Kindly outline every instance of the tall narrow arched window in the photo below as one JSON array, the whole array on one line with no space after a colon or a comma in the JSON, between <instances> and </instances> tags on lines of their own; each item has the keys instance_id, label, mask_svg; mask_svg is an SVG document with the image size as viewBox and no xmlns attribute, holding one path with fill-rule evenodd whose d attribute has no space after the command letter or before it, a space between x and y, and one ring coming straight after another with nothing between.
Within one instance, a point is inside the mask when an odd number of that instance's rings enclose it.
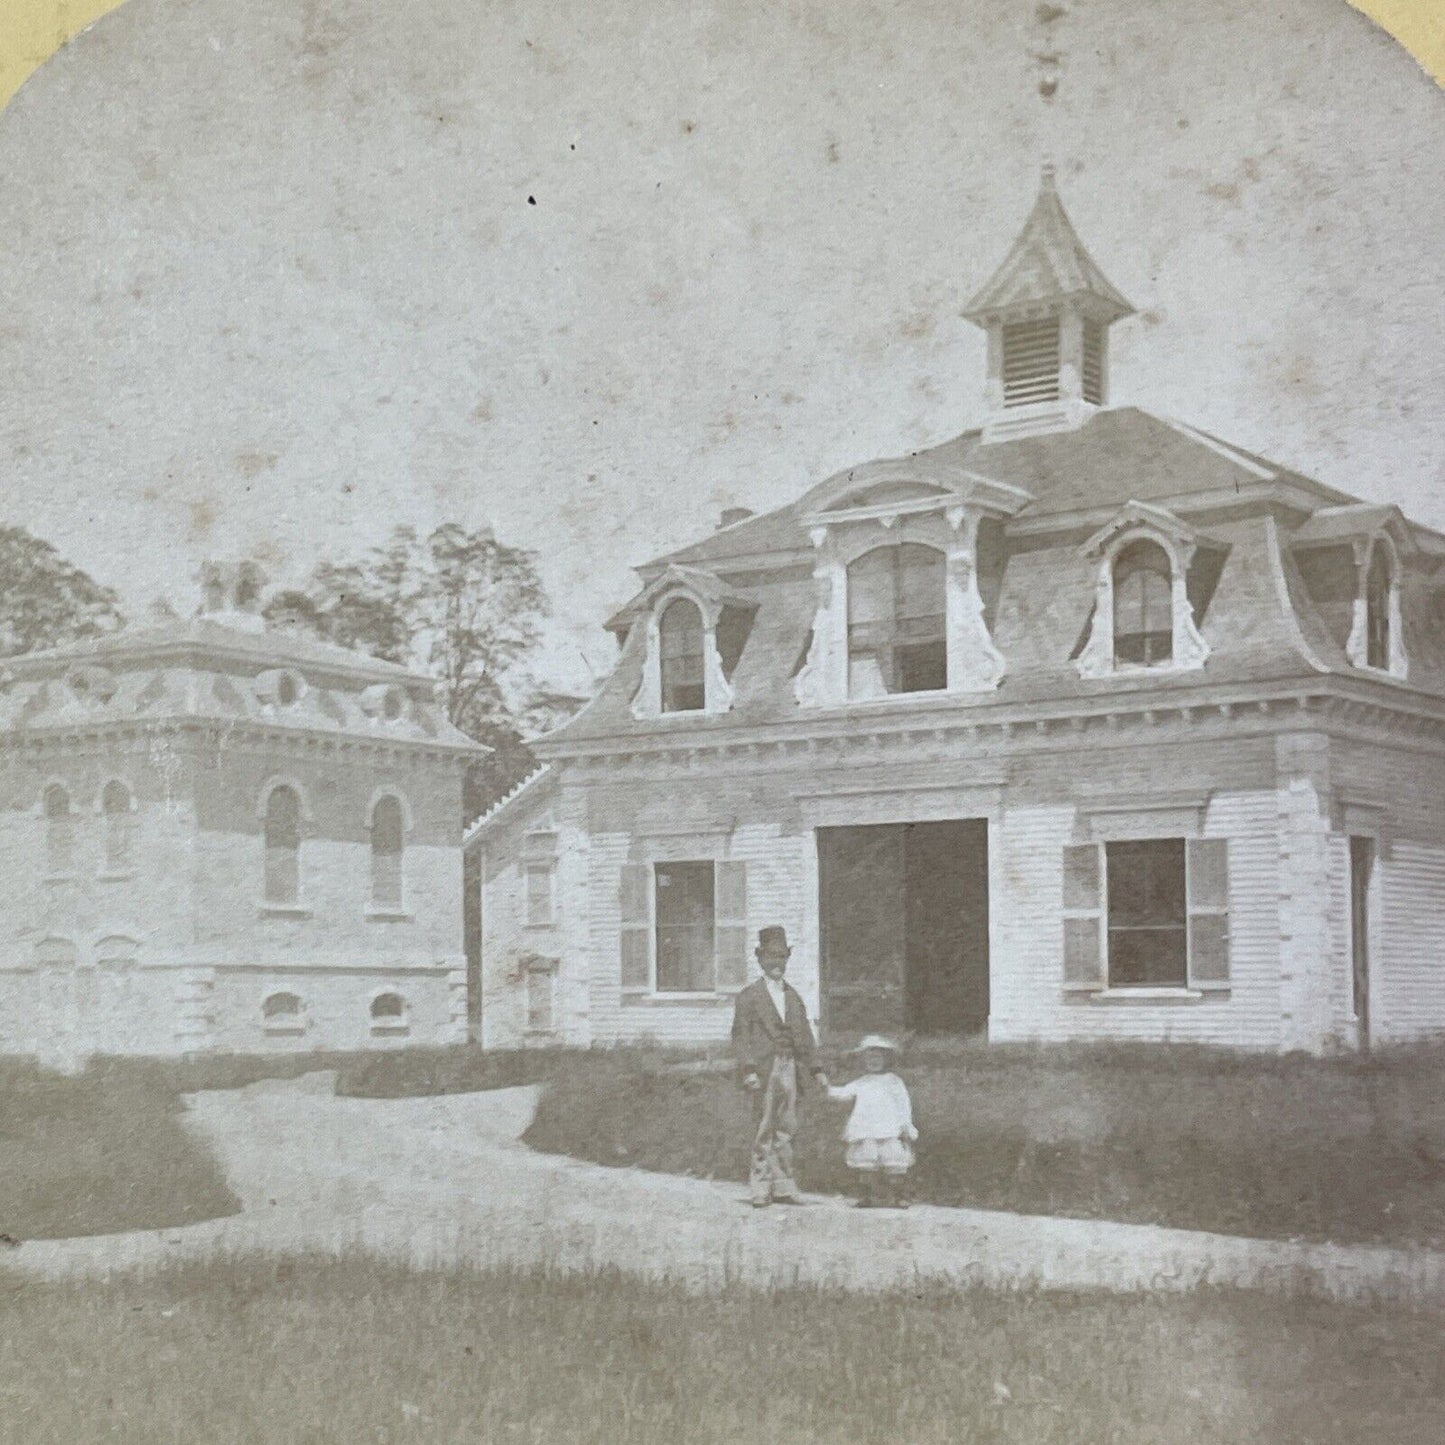
<instances>
[{"instance_id":1,"label":"tall narrow arched window","mask_svg":"<svg viewBox=\"0 0 1445 1445\"><path fill-rule=\"evenodd\" d=\"M946 689L947 685L945 554L935 548L913 542L877 548L856 559L847 570L849 673L849 692L852 698Z\"/></svg>"},{"instance_id":2,"label":"tall narrow arched window","mask_svg":"<svg viewBox=\"0 0 1445 1445\"><path fill-rule=\"evenodd\" d=\"M400 801L394 796L384 796L375 802L371 822L371 901L374 909L401 910L403 898L403 852L404 818Z\"/></svg>"},{"instance_id":3,"label":"tall narrow arched window","mask_svg":"<svg viewBox=\"0 0 1445 1445\"><path fill-rule=\"evenodd\" d=\"M101 808L104 826L104 871L109 874L122 874L131 868L133 823L132 798L128 788L121 782L114 779L106 783L101 796Z\"/></svg>"},{"instance_id":4,"label":"tall narrow arched window","mask_svg":"<svg viewBox=\"0 0 1445 1445\"><path fill-rule=\"evenodd\" d=\"M273 788L267 797L264 824L265 857L264 862L264 898L267 903L292 904L297 902L299 891L299 859L301 812L300 800L295 790L289 786L281 785Z\"/></svg>"},{"instance_id":5,"label":"tall narrow arched window","mask_svg":"<svg viewBox=\"0 0 1445 1445\"><path fill-rule=\"evenodd\" d=\"M45 789L44 797L46 870L49 875L68 874L74 866L75 826L70 796L67 790L59 784L52 784Z\"/></svg>"},{"instance_id":6,"label":"tall narrow arched window","mask_svg":"<svg viewBox=\"0 0 1445 1445\"><path fill-rule=\"evenodd\" d=\"M1115 560L1113 576L1114 650L1116 663L1148 665L1169 661L1173 654L1173 612L1171 566L1168 554L1156 541L1140 539L1123 547Z\"/></svg>"},{"instance_id":7,"label":"tall narrow arched window","mask_svg":"<svg viewBox=\"0 0 1445 1445\"><path fill-rule=\"evenodd\" d=\"M1390 594L1393 580L1389 558L1386 547L1377 543L1372 549L1365 585L1366 639L1366 665L1386 671L1391 663L1390 612Z\"/></svg>"},{"instance_id":8,"label":"tall narrow arched window","mask_svg":"<svg viewBox=\"0 0 1445 1445\"><path fill-rule=\"evenodd\" d=\"M704 658L705 637L702 614L697 604L686 598L676 598L665 607L659 620L659 647L661 682L661 706L663 712L702 711L706 705Z\"/></svg>"}]
</instances>

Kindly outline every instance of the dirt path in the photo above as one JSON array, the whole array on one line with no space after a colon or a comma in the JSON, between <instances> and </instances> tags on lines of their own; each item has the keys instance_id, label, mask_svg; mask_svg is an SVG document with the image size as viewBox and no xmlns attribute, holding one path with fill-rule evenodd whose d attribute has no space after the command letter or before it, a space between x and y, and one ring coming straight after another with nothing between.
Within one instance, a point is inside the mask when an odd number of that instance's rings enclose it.
<instances>
[{"instance_id":1,"label":"dirt path","mask_svg":"<svg viewBox=\"0 0 1445 1445\"><path fill-rule=\"evenodd\" d=\"M817 1197L801 1208L749 1209L744 1186L605 1167L534 1153L518 1142L536 1107L534 1088L391 1101L334 1097L332 1074L189 1097L190 1121L216 1151L243 1206L236 1217L178 1229L58 1241L30 1241L5 1253L3 1264L49 1277L94 1273L221 1251L330 1252L354 1246L416 1263L544 1262L565 1269L603 1264L710 1288L734 1278L765 1284L811 1282L873 1288L925 1280L1109 1290L1184 1289L1203 1283L1314 1291L1344 1298L1371 1295L1445 1304L1445 1254L1243 1239L1156 1227L924 1206L904 1212L857 1212L840 1199Z\"/></svg>"}]
</instances>

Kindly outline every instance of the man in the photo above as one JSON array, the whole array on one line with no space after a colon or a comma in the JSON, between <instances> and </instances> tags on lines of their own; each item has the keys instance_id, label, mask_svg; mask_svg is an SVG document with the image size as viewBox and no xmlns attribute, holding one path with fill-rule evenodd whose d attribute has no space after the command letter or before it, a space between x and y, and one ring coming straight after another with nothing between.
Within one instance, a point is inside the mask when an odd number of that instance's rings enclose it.
<instances>
[{"instance_id":1,"label":"man","mask_svg":"<svg viewBox=\"0 0 1445 1445\"><path fill-rule=\"evenodd\" d=\"M794 1176L792 1143L797 1129L797 1101L801 1083L800 1069L807 1069L825 1088L828 1080L816 1058L815 1041L801 996L783 980L791 951L783 927L768 926L761 929L756 954L763 976L738 992L731 1036L745 1087L752 1095L755 1130L750 1175L752 1205L761 1208L773 1202L795 1204L802 1202Z\"/></svg>"}]
</instances>

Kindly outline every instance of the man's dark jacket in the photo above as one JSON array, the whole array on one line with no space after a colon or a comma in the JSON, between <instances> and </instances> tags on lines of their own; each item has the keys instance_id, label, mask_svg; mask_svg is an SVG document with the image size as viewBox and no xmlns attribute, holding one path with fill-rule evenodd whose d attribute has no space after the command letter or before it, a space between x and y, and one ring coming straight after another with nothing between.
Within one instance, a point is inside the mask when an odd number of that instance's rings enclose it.
<instances>
[{"instance_id":1,"label":"man's dark jacket","mask_svg":"<svg viewBox=\"0 0 1445 1445\"><path fill-rule=\"evenodd\" d=\"M800 994L784 982L786 1018L780 1018L764 979L759 978L736 995L732 1034L732 1043L742 1076L755 1072L765 1083L776 1055L791 1055L798 1063L800 1084L806 1074L820 1072L814 1038Z\"/></svg>"}]
</instances>

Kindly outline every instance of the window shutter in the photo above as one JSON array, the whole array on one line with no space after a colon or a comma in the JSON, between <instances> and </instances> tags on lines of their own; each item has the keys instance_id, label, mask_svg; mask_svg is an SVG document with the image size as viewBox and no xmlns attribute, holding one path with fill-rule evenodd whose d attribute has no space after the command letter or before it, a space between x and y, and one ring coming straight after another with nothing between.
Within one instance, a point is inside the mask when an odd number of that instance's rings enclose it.
<instances>
[{"instance_id":1,"label":"window shutter","mask_svg":"<svg viewBox=\"0 0 1445 1445\"><path fill-rule=\"evenodd\" d=\"M620 884L620 980L623 991L646 991L651 985L651 920L649 866L629 863L622 866Z\"/></svg>"},{"instance_id":2,"label":"window shutter","mask_svg":"<svg viewBox=\"0 0 1445 1445\"><path fill-rule=\"evenodd\" d=\"M736 990L746 985L748 974L748 932L746 886L746 866L743 862L727 861L716 864L716 916L715 920L716 980L718 990Z\"/></svg>"},{"instance_id":3,"label":"window shutter","mask_svg":"<svg viewBox=\"0 0 1445 1445\"><path fill-rule=\"evenodd\" d=\"M1064 947L1063 972L1064 988L1071 992L1097 991L1105 987L1106 961L1103 939L1103 889L1101 848L1096 844L1066 846L1063 857L1063 933Z\"/></svg>"},{"instance_id":4,"label":"window shutter","mask_svg":"<svg viewBox=\"0 0 1445 1445\"><path fill-rule=\"evenodd\" d=\"M1189 919L1188 948L1190 984L1200 990L1222 990L1230 987L1228 884L1228 845L1224 840L1194 839L1187 842L1187 880Z\"/></svg>"}]
</instances>

